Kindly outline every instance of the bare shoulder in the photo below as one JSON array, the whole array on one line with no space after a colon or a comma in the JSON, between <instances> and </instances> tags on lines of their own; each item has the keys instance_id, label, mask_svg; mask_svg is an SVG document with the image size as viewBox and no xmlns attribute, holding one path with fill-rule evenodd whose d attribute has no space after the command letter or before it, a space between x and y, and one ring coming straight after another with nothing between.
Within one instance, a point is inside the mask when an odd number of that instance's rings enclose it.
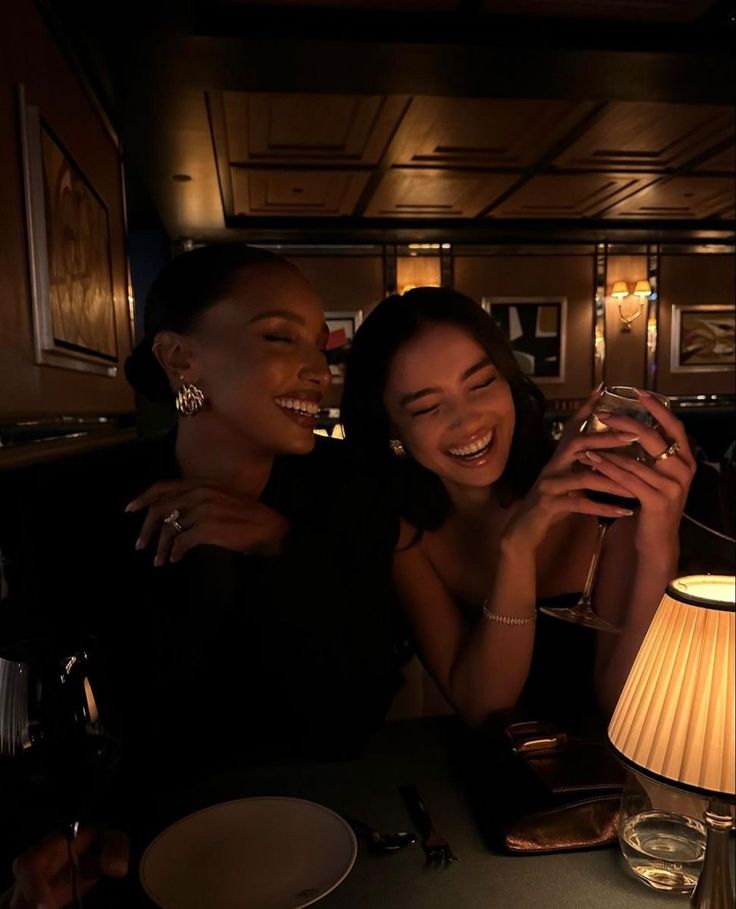
<instances>
[{"instance_id":1,"label":"bare shoulder","mask_svg":"<svg viewBox=\"0 0 736 909\"><path fill-rule=\"evenodd\" d=\"M417 546L420 542L422 538L421 532L412 524L403 518L400 519L399 537L394 551L398 553L404 552Z\"/></svg>"}]
</instances>

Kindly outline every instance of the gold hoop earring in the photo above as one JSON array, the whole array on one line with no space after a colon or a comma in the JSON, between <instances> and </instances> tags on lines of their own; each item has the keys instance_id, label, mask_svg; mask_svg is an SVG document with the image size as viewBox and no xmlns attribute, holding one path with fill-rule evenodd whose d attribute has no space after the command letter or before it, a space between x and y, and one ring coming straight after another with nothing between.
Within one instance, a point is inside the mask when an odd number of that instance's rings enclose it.
<instances>
[{"instance_id":1,"label":"gold hoop earring","mask_svg":"<svg viewBox=\"0 0 736 909\"><path fill-rule=\"evenodd\" d=\"M177 412L182 416L187 417L195 416L203 407L205 402L205 397L203 392L196 384L190 383L184 383L179 389L176 396L175 404Z\"/></svg>"},{"instance_id":2,"label":"gold hoop earring","mask_svg":"<svg viewBox=\"0 0 736 909\"><path fill-rule=\"evenodd\" d=\"M389 439L389 445L390 449L393 455L397 457L406 457L407 453L405 447L400 439Z\"/></svg>"}]
</instances>

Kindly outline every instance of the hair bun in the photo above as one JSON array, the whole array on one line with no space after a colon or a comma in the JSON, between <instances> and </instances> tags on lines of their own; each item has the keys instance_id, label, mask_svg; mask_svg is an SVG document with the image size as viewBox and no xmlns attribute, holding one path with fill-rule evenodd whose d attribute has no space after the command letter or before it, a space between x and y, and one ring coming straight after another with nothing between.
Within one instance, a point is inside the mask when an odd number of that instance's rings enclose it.
<instances>
[{"instance_id":1,"label":"hair bun","mask_svg":"<svg viewBox=\"0 0 736 909\"><path fill-rule=\"evenodd\" d=\"M152 342L146 337L136 346L125 362L124 368L126 379L136 392L144 396L152 402L172 402L173 395L165 373L153 352Z\"/></svg>"}]
</instances>

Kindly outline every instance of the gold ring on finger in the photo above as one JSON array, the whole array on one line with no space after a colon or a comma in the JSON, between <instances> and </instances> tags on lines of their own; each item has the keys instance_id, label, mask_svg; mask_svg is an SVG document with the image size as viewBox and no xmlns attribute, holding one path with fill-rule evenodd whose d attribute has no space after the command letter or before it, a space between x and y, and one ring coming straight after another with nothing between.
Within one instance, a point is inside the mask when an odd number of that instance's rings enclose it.
<instances>
[{"instance_id":1,"label":"gold ring on finger","mask_svg":"<svg viewBox=\"0 0 736 909\"><path fill-rule=\"evenodd\" d=\"M680 447L680 442L674 441L670 446L658 455L653 457L655 461L662 461L666 460L676 454Z\"/></svg>"},{"instance_id":2,"label":"gold ring on finger","mask_svg":"<svg viewBox=\"0 0 736 909\"><path fill-rule=\"evenodd\" d=\"M181 533L184 529L178 519L179 519L181 515L179 509L175 509L165 518L163 523L173 528L177 533Z\"/></svg>"}]
</instances>

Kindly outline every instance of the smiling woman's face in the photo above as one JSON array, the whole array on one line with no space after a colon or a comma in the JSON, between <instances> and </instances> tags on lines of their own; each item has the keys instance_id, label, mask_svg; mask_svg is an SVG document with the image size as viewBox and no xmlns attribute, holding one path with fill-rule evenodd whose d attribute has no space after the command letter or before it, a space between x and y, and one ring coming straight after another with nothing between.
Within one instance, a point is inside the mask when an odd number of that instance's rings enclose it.
<instances>
[{"instance_id":1,"label":"smiling woman's face","mask_svg":"<svg viewBox=\"0 0 736 909\"><path fill-rule=\"evenodd\" d=\"M425 327L421 333L398 350L391 363L384 392L384 402L395 432L413 457L423 466L437 475L447 485L480 487L493 484L502 474L508 458L515 425L515 411L510 387L481 346L472 336L458 326L440 323Z\"/></svg>"},{"instance_id":2,"label":"smiling woman's face","mask_svg":"<svg viewBox=\"0 0 736 909\"><path fill-rule=\"evenodd\" d=\"M208 308L189 336L193 353L186 380L196 382L203 390L211 417L222 422L253 449L269 454L309 452L314 444L313 431L320 402L330 382L330 374L323 351L328 336L322 306L315 291L296 269L280 264L260 264L245 268L235 275L228 292L221 300Z\"/></svg>"}]
</instances>

